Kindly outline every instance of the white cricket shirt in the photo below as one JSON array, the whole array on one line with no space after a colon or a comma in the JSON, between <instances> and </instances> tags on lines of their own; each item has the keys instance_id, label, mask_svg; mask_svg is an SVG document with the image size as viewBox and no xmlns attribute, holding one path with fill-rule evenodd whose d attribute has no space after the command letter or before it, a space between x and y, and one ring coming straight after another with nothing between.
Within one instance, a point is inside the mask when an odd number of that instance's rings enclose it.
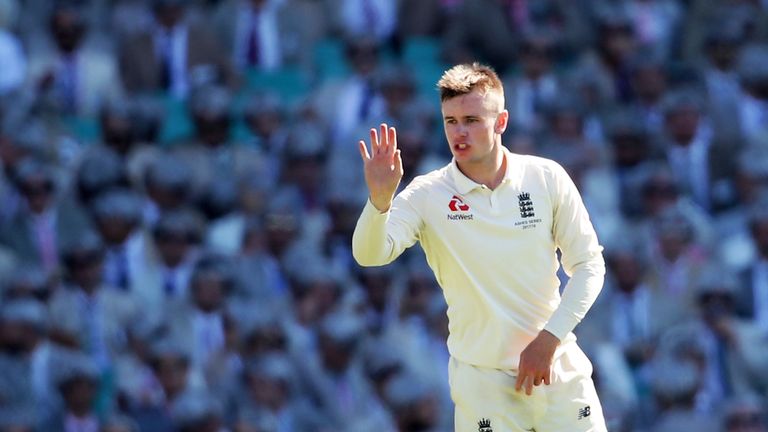
<instances>
[{"instance_id":1,"label":"white cricket shirt","mask_svg":"<svg viewBox=\"0 0 768 432\"><path fill-rule=\"evenodd\" d=\"M414 179L394 200L389 211L382 214L368 201L358 221L353 237L353 255L361 266L374 266L388 264L419 240L448 304L449 330L448 347L452 356L463 362L484 367L516 370L521 352L543 328L558 337L562 343L575 340L572 331L589 309L602 287L605 270L601 247L577 189L563 168L554 161L536 157L513 154L504 149L507 165L505 177L495 191L474 182L461 173L454 161L446 166ZM556 273L559 266L556 251L559 247L563 266L570 278L561 297Z\"/></svg>"}]
</instances>

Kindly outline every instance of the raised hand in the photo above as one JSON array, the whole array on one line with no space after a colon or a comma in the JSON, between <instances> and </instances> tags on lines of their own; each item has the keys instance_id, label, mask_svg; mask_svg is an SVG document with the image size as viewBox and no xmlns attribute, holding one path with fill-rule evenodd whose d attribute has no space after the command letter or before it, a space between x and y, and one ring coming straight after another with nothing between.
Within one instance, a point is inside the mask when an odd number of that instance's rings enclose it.
<instances>
[{"instance_id":1,"label":"raised hand","mask_svg":"<svg viewBox=\"0 0 768 432\"><path fill-rule=\"evenodd\" d=\"M388 210L403 174L403 169L400 151L397 147L396 131L394 127L388 127L387 124L381 123L379 131L375 128L370 129L371 149L370 154L364 140L359 141L359 149L364 165L365 179L369 190L371 202L379 211L384 212Z\"/></svg>"}]
</instances>

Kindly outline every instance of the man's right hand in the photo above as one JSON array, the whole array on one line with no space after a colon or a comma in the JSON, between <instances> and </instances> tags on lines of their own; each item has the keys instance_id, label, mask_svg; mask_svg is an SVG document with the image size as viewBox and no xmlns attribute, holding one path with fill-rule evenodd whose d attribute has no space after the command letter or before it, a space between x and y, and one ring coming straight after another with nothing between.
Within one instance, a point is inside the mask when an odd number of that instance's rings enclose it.
<instances>
[{"instance_id":1,"label":"man's right hand","mask_svg":"<svg viewBox=\"0 0 768 432\"><path fill-rule=\"evenodd\" d=\"M365 178L369 191L372 204L382 213L390 209L391 203L403 174L403 169L400 151L397 147L396 131L394 127L389 127L385 124L381 124L378 132L375 128L370 129L371 149L370 154L364 140L359 141L359 149L364 165Z\"/></svg>"}]
</instances>

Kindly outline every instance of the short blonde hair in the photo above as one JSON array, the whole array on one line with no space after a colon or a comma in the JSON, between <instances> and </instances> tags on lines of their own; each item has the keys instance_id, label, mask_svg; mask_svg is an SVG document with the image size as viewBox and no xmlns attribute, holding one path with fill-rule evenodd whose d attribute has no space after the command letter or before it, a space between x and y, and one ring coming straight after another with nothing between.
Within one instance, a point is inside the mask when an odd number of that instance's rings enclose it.
<instances>
[{"instance_id":1,"label":"short blonde hair","mask_svg":"<svg viewBox=\"0 0 768 432\"><path fill-rule=\"evenodd\" d=\"M484 94L492 91L499 94L501 101L500 109L503 109L504 103L504 94L503 85L497 74L491 67L476 62L471 64L460 64L453 67L444 72L437 84L440 95L441 102L459 96L467 94L478 88Z\"/></svg>"}]
</instances>

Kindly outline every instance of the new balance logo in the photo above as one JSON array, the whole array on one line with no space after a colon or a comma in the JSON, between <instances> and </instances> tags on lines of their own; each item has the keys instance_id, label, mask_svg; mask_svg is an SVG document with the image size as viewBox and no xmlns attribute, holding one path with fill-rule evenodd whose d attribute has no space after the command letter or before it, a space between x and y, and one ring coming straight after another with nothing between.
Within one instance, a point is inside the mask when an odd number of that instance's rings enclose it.
<instances>
[{"instance_id":1,"label":"new balance logo","mask_svg":"<svg viewBox=\"0 0 768 432\"><path fill-rule=\"evenodd\" d=\"M469 211L469 205L465 204L461 198L454 194L448 205L449 209L453 212L460 212L458 211L464 212Z\"/></svg>"},{"instance_id":2,"label":"new balance logo","mask_svg":"<svg viewBox=\"0 0 768 432\"><path fill-rule=\"evenodd\" d=\"M579 409L578 414L578 418L579 420L590 416L591 412L590 406L585 406L587 407L581 408Z\"/></svg>"},{"instance_id":3,"label":"new balance logo","mask_svg":"<svg viewBox=\"0 0 768 432\"><path fill-rule=\"evenodd\" d=\"M492 428L491 427L491 421L488 419L483 418L479 421L478 422L478 432L493 432Z\"/></svg>"},{"instance_id":4,"label":"new balance logo","mask_svg":"<svg viewBox=\"0 0 768 432\"><path fill-rule=\"evenodd\" d=\"M526 192L522 192L522 193L518 195L520 213L522 218L527 218L535 216L533 205L533 203L530 197L530 194Z\"/></svg>"}]
</instances>

